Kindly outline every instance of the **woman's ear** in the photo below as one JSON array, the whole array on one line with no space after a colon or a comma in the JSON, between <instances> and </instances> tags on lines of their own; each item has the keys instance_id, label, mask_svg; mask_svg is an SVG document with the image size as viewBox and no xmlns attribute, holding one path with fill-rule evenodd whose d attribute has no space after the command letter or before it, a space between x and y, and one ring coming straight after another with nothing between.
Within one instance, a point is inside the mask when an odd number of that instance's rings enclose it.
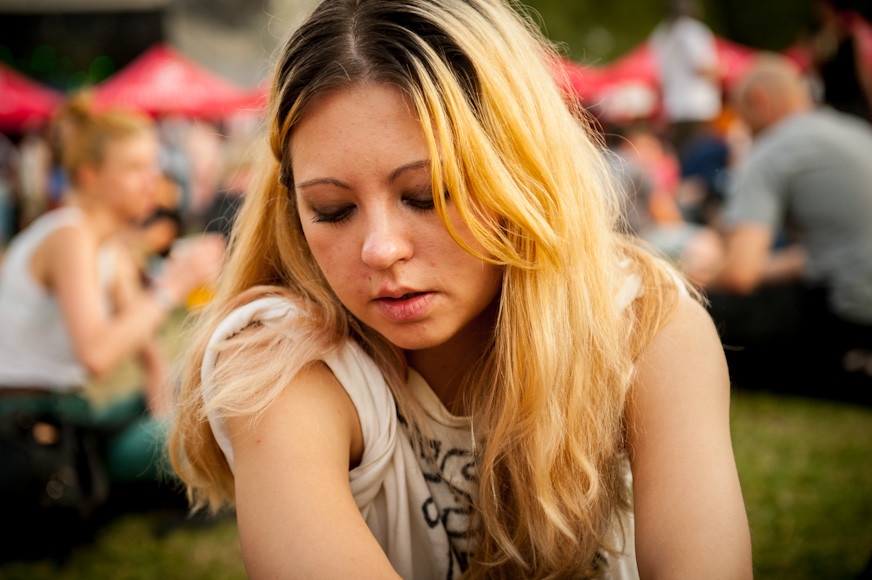
<instances>
[{"instance_id":1,"label":"woman's ear","mask_svg":"<svg viewBox=\"0 0 872 580\"><path fill-rule=\"evenodd\" d=\"M75 179L74 183L82 190L89 190L97 180L98 176L98 168L93 163L85 163L76 169Z\"/></svg>"}]
</instances>

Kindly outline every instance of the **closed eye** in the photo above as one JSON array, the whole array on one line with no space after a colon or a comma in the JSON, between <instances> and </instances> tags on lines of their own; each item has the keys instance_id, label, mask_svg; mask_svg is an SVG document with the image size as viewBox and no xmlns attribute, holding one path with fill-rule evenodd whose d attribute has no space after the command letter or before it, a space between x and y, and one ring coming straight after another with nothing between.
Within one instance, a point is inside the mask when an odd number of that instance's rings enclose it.
<instances>
[{"instance_id":1,"label":"closed eye","mask_svg":"<svg viewBox=\"0 0 872 580\"><path fill-rule=\"evenodd\" d=\"M434 210L435 206L434 199L430 186L426 186L416 190L408 195L403 197L403 202L407 205L417 210L424 211ZM446 202L450 199L446 190L445 196Z\"/></svg>"},{"instance_id":2,"label":"closed eye","mask_svg":"<svg viewBox=\"0 0 872 580\"><path fill-rule=\"evenodd\" d=\"M313 223L325 223L338 225L350 218L355 209L355 205L341 205L343 206L319 208L313 207L312 211L314 215L312 219Z\"/></svg>"},{"instance_id":3,"label":"closed eye","mask_svg":"<svg viewBox=\"0 0 872 580\"><path fill-rule=\"evenodd\" d=\"M432 195L428 195L424 196L405 197L403 201L407 206L420 211L426 211L433 210L435 206Z\"/></svg>"}]
</instances>

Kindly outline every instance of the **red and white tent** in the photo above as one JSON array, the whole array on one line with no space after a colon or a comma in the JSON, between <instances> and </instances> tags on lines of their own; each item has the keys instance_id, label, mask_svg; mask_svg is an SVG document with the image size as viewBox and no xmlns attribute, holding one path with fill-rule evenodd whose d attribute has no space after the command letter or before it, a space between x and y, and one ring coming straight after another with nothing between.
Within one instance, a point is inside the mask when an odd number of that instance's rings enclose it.
<instances>
[{"instance_id":1,"label":"red and white tent","mask_svg":"<svg viewBox=\"0 0 872 580\"><path fill-rule=\"evenodd\" d=\"M649 43L644 41L622 57L604 67L604 75L609 82L616 83L632 81L642 83L655 88L658 84L658 66ZM755 49L733 42L721 37L716 37L715 42L724 86L729 88L747 72L757 52Z\"/></svg>"},{"instance_id":2,"label":"red and white tent","mask_svg":"<svg viewBox=\"0 0 872 580\"><path fill-rule=\"evenodd\" d=\"M723 82L726 88L729 89L733 87L735 83L742 79L749 70L758 54L757 50L747 46L727 40L717 36L716 41Z\"/></svg>"},{"instance_id":3,"label":"red and white tent","mask_svg":"<svg viewBox=\"0 0 872 580\"><path fill-rule=\"evenodd\" d=\"M580 100L585 106L589 106L598 99L605 82L603 72L598 67L582 64L565 58L561 58L552 63L552 75L560 88L565 92L573 95Z\"/></svg>"},{"instance_id":4,"label":"red and white tent","mask_svg":"<svg viewBox=\"0 0 872 580\"><path fill-rule=\"evenodd\" d=\"M660 93L658 65L648 42L644 41L610 64L599 67L578 65L574 68L568 65L563 65L563 76L571 82L558 79L562 86L578 95L586 106L594 106L598 112L613 120L651 117L658 113L660 105ZM756 54L756 50L717 36L716 41L724 88L728 89L747 72Z\"/></svg>"},{"instance_id":5,"label":"red and white tent","mask_svg":"<svg viewBox=\"0 0 872 580\"><path fill-rule=\"evenodd\" d=\"M221 118L253 106L251 92L211 72L166 44L158 44L147 51L107 80L95 87L93 96L95 105L103 107L115 106L135 108L152 115L177 115L206 118Z\"/></svg>"},{"instance_id":6,"label":"red and white tent","mask_svg":"<svg viewBox=\"0 0 872 580\"><path fill-rule=\"evenodd\" d=\"M0 132L9 133L16 133L33 126L38 126L44 123L53 115L63 98L62 93L49 88L33 80L0 62Z\"/></svg>"}]
</instances>

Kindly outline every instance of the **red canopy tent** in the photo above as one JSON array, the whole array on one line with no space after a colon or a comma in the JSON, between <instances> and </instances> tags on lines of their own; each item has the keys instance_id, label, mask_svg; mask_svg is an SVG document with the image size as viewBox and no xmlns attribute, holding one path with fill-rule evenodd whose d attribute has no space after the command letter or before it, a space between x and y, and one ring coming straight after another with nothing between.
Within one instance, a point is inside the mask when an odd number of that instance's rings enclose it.
<instances>
[{"instance_id":1,"label":"red canopy tent","mask_svg":"<svg viewBox=\"0 0 872 580\"><path fill-rule=\"evenodd\" d=\"M659 106L659 88L656 64L646 43L642 43L611 64L595 68L596 72L596 86L586 105L591 106L594 112L608 121L623 121L655 116Z\"/></svg>"},{"instance_id":2,"label":"red canopy tent","mask_svg":"<svg viewBox=\"0 0 872 580\"><path fill-rule=\"evenodd\" d=\"M255 88L247 90L248 100L244 105L244 109L253 112L262 112L266 110L268 104L272 81L272 77L267 77L259 83Z\"/></svg>"},{"instance_id":3,"label":"red canopy tent","mask_svg":"<svg viewBox=\"0 0 872 580\"><path fill-rule=\"evenodd\" d=\"M604 66L604 76L609 84L631 81L638 82L654 87L658 86L658 66L649 43L645 40L629 52L609 65ZM715 40L720 66L722 70L722 79L726 87L730 87L746 73L754 58L757 51L749 47L716 36Z\"/></svg>"},{"instance_id":4,"label":"red canopy tent","mask_svg":"<svg viewBox=\"0 0 872 580\"><path fill-rule=\"evenodd\" d=\"M615 61L598 69L596 80L596 93L592 99L593 103L599 105L600 113L614 119L634 119L651 117L657 114L660 106L659 99L660 88L658 66L649 42L644 41ZM753 49L716 36L716 44L724 86L727 90L747 72L756 53Z\"/></svg>"},{"instance_id":5,"label":"red canopy tent","mask_svg":"<svg viewBox=\"0 0 872 580\"><path fill-rule=\"evenodd\" d=\"M722 79L726 88L731 88L749 71L757 55L758 51L752 48L727 40L723 38L717 37L716 40L718 55L722 72Z\"/></svg>"},{"instance_id":6,"label":"red canopy tent","mask_svg":"<svg viewBox=\"0 0 872 580\"><path fill-rule=\"evenodd\" d=\"M63 99L61 93L40 84L0 62L0 132L12 133L19 132L32 125L40 125L50 118Z\"/></svg>"},{"instance_id":7,"label":"red canopy tent","mask_svg":"<svg viewBox=\"0 0 872 580\"><path fill-rule=\"evenodd\" d=\"M132 62L94 89L94 101L97 106L115 106L135 108L152 115L177 115L210 118L220 118L252 106L251 92L209 71L165 44L159 44L149 49Z\"/></svg>"},{"instance_id":8,"label":"red canopy tent","mask_svg":"<svg viewBox=\"0 0 872 580\"><path fill-rule=\"evenodd\" d=\"M560 88L565 92L574 95L586 105L594 103L599 96L604 84L603 73L599 68L575 62L565 58L561 58L552 63L552 75Z\"/></svg>"},{"instance_id":9,"label":"red canopy tent","mask_svg":"<svg viewBox=\"0 0 872 580\"><path fill-rule=\"evenodd\" d=\"M602 67L603 74L609 85L613 85L625 82L638 82L655 88L658 84L658 68L650 47L647 41L641 43L625 54L611 63Z\"/></svg>"}]
</instances>

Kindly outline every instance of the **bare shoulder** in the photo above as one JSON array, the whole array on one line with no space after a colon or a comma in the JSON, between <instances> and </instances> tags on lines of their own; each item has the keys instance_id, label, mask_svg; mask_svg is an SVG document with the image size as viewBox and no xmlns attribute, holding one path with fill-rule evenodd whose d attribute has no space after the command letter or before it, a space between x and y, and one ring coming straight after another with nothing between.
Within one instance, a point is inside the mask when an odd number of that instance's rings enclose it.
<instances>
[{"instance_id":1,"label":"bare shoulder","mask_svg":"<svg viewBox=\"0 0 872 580\"><path fill-rule=\"evenodd\" d=\"M294 422L306 422L308 417L325 414L343 416L349 408L353 409L353 404L339 381L323 362L315 361L304 366L284 388L274 404L270 408L265 417L256 423L268 426L272 416L290 412L296 417ZM253 332L250 328L245 333ZM250 420L243 423L250 425Z\"/></svg>"},{"instance_id":2,"label":"bare shoulder","mask_svg":"<svg viewBox=\"0 0 872 580\"><path fill-rule=\"evenodd\" d=\"M686 293L679 293L674 314L658 335L662 341L662 337L689 332L697 337L706 335L717 340L717 334L711 317L703 305L696 299Z\"/></svg>"},{"instance_id":3,"label":"bare shoulder","mask_svg":"<svg viewBox=\"0 0 872 580\"><path fill-rule=\"evenodd\" d=\"M324 453L328 450L338 450L344 454L343 466L359 463L363 445L359 419L355 406L344 388L326 364L318 360L306 365L292 378L273 402L253 420L248 416L228 417L227 421L234 448L239 458L250 457L256 461L265 460L267 464L290 461L297 452L302 455ZM250 333L255 331L247 328L243 333ZM262 345L254 349L266 349Z\"/></svg>"},{"instance_id":4,"label":"bare shoulder","mask_svg":"<svg viewBox=\"0 0 872 580\"><path fill-rule=\"evenodd\" d=\"M701 305L688 296L681 296L673 316L645 349L638 361L636 380L629 394L627 410L627 434L633 476L637 558L643 577L692 578L750 578L750 542L741 491L731 443L729 416L730 394L729 377L721 343L711 318Z\"/></svg>"},{"instance_id":5,"label":"bare shoulder","mask_svg":"<svg viewBox=\"0 0 872 580\"><path fill-rule=\"evenodd\" d=\"M637 362L637 371L640 379L668 372L685 374L705 369L709 375L726 378L726 364L724 359L722 345L710 315L698 301L687 295L681 294L678 299L675 311L669 320L643 351Z\"/></svg>"},{"instance_id":6,"label":"bare shoulder","mask_svg":"<svg viewBox=\"0 0 872 580\"><path fill-rule=\"evenodd\" d=\"M628 426L637 432L664 429L674 431L676 421L692 423L703 417L717 417L720 423L728 417L729 403L729 378L722 346L711 317L702 305L689 296L681 295L673 315L642 353L637 362L636 379L630 392L628 404ZM636 449L646 447L646 441L636 439Z\"/></svg>"},{"instance_id":7,"label":"bare shoulder","mask_svg":"<svg viewBox=\"0 0 872 580\"><path fill-rule=\"evenodd\" d=\"M236 459L235 472L236 504L240 540L247 571L251 577L395 577L387 559L364 522L350 490L348 473L362 453L360 429L355 408L340 382L322 361L305 366L282 391L281 395L254 421L239 418L227 420Z\"/></svg>"},{"instance_id":8,"label":"bare shoulder","mask_svg":"<svg viewBox=\"0 0 872 580\"><path fill-rule=\"evenodd\" d=\"M74 224L67 224L59 227L47 235L42 242L33 252L30 263L33 276L42 284L47 287L53 286L54 279L57 275L58 270L76 266L96 255L97 247L96 238L83 228Z\"/></svg>"},{"instance_id":9,"label":"bare shoulder","mask_svg":"<svg viewBox=\"0 0 872 580\"><path fill-rule=\"evenodd\" d=\"M90 247L96 248L99 243L95 234L81 224L77 223L66 223L58 227L47 236L41 247L56 250L61 250L71 245L75 248L79 246Z\"/></svg>"}]
</instances>

